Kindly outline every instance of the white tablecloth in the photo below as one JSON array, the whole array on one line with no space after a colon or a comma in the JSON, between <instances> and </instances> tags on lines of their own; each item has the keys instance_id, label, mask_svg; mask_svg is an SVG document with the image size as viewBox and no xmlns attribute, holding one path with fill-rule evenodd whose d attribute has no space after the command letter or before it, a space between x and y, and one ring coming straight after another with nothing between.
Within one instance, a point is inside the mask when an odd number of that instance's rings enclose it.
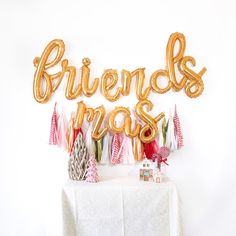
<instances>
[{"instance_id":1,"label":"white tablecloth","mask_svg":"<svg viewBox=\"0 0 236 236\"><path fill-rule=\"evenodd\" d=\"M132 236L178 236L182 235L179 207L179 200L176 187L173 183L169 182L159 184L152 182L140 182L137 178L129 177L127 178L107 178L96 184L90 183L69 181L63 188L62 195L64 235L68 236Z\"/></svg>"}]
</instances>

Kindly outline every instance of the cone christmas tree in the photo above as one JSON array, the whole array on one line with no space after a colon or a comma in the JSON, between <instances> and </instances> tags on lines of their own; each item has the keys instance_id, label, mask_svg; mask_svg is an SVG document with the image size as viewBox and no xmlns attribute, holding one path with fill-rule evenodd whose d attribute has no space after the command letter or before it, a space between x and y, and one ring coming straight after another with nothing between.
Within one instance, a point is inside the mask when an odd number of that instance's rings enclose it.
<instances>
[{"instance_id":1,"label":"cone christmas tree","mask_svg":"<svg viewBox=\"0 0 236 236\"><path fill-rule=\"evenodd\" d=\"M80 180L84 180L86 175L87 170L87 166L89 157L88 152L83 136L81 132L80 131L75 141L72 151L69 161L68 170L70 179L79 181Z\"/></svg>"},{"instance_id":2,"label":"cone christmas tree","mask_svg":"<svg viewBox=\"0 0 236 236\"><path fill-rule=\"evenodd\" d=\"M95 157L94 155L91 155L88 162L88 167L86 175L86 181L89 182L94 183L99 181L98 176Z\"/></svg>"}]
</instances>

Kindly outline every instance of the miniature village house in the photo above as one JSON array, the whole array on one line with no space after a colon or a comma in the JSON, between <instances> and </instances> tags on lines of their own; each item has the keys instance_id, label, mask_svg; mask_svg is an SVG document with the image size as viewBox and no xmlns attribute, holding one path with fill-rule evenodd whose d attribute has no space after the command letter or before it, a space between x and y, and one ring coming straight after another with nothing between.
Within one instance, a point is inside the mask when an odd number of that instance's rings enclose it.
<instances>
[{"instance_id":1,"label":"miniature village house","mask_svg":"<svg viewBox=\"0 0 236 236\"><path fill-rule=\"evenodd\" d=\"M151 161L146 158L145 158L141 164L140 173L140 180L147 181L153 181L153 169Z\"/></svg>"}]
</instances>

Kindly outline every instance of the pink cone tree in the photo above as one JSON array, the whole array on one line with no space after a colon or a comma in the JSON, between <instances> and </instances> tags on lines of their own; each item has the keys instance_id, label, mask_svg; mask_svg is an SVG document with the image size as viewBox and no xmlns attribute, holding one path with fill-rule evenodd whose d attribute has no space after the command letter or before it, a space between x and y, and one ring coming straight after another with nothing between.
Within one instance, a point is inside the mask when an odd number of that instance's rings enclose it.
<instances>
[{"instance_id":1,"label":"pink cone tree","mask_svg":"<svg viewBox=\"0 0 236 236\"><path fill-rule=\"evenodd\" d=\"M88 162L88 166L86 176L86 181L91 183L95 183L99 181L97 167L96 168L96 163L95 156L93 155L91 155Z\"/></svg>"}]
</instances>

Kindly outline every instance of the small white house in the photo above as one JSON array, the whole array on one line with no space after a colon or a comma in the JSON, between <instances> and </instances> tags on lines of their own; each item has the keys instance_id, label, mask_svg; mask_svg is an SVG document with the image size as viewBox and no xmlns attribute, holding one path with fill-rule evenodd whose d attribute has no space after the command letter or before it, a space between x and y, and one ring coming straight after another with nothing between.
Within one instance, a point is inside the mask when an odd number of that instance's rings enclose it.
<instances>
[{"instance_id":1,"label":"small white house","mask_svg":"<svg viewBox=\"0 0 236 236\"><path fill-rule=\"evenodd\" d=\"M153 161L151 161L146 158L142 161L142 162L140 166L140 171L139 169L140 175L140 180L147 181L153 181L153 176L155 167L154 166L152 162Z\"/></svg>"}]
</instances>

